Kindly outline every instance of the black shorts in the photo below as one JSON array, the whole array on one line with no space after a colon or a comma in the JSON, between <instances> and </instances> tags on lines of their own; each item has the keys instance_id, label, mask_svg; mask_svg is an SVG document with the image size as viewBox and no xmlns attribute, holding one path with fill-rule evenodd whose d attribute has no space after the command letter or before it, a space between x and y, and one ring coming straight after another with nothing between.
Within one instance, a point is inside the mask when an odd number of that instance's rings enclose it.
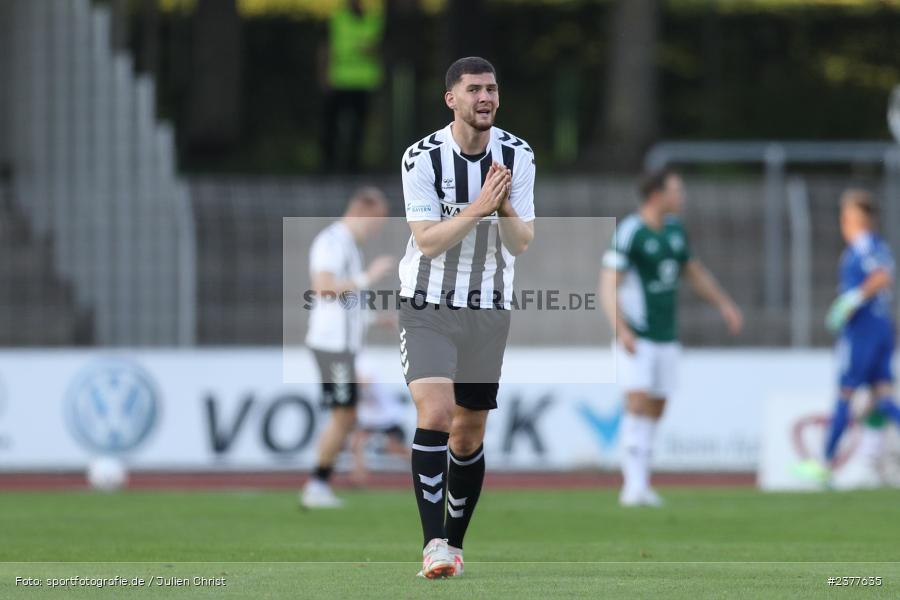
<instances>
[{"instance_id":1,"label":"black shorts","mask_svg":"<svg viewBox=\"0 0 900 600\"><path fill-rule=\"evenodd\" d=\"M475 410L488 410L497 408L496 399L504 354L510 326L510 310L496 309L450 308L445 304L414 303L408 299L401 298L399 321L401 333L401 364L407 384L418 379L433 377L444 377L454 381L455 400L458 405Z\"/></svg>"},{"instance_id":2,"label":"black shorts","mask_svg":"<svg viewBox=\"0 0 900 600\"><path fill-rule=\"evenodd\" d=\"M313 350L320 372L323 394L322 405L329 408L338 407L355 407L358 400L358 393L357 376L355 368L355 354L348 352L337 353Z\"/></svg>"}]
</instances>

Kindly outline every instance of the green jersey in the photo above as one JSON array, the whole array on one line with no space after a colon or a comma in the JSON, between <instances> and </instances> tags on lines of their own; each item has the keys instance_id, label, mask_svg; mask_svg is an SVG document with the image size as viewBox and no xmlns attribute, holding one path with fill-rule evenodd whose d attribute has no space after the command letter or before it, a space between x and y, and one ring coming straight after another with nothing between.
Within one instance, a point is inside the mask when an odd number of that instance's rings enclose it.
<instances>
[{"instance_id":1,"label":"green jersey","mask_svg":"<svg viewBox=\"0 0 900 600\"><path fill-rule=\"evenodd\" d=\"M680 220L671 215L666 218L662 229L655 230L647 226L637 213L632 213L618 224L611 246L604 256L603 265L626 273L625 280L619 288L619 305L626 321L639 337L658 342L676 341L678 336L677 315L677 296L681 268L690 258L688 239Z\"/></svg>"}]
</instances>

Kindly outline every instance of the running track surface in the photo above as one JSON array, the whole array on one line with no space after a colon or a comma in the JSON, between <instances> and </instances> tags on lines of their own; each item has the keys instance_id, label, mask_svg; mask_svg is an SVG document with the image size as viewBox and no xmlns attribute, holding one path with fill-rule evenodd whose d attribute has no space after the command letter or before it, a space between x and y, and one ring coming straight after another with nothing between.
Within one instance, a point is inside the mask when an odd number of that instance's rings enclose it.
<instances>
[{"instance_id":1,"label":"running track surface","mask_svg":"<svg viewBox=\"0 0 900 600\"><path fill-rule=\"evenodd\" d=\"M248 489L299 489L307 479L307 473L292 471L216 471L193 472L161 471L131 472L127 487L133 489L206 490ZM486 485L493 488L526 488L530 489L577 488L608 488L621 486L621 478L618 473L603 471L577 471L573 472L539 472L487 473ZM58 490L87 489L88 485L82 472L67 472L0 473L0 490ZM751 472L723 473L658 473L653 476L654 484L660 486L708 487L753 487L756 482L756 474ZM371 473L365 487L369 489L405 489L411 485L411 475L399 472ZM354 486L346 475L339 474L334 477L334 487L347 489Z\"/></svg>"}]
</instances>

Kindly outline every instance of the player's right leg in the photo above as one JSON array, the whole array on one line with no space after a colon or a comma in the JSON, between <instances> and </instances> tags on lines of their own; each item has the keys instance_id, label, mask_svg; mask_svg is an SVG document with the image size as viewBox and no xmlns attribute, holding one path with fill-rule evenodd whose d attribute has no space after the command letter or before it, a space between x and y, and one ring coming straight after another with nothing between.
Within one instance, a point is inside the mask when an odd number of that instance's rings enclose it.
<instances>
[{"instance_id":1,"label":"player's right leg","mask_svg":"<svg viewBox=\"0 0 900 600\"><path fill-rule=\"evenodd\" d=\"M845 332L836 343L835 352L839 369L839 393L833 409L824 445L823 460L808 459L795 466L795 474L828 486L842 437L852 420L851 403L856 389L868 384L874 356L873 347L870 340L851 336Z\"/></svg>"},{"instance_id":2,"label":"player's right leg","mask_svg":"<svg viewBox=\"0 0 900 600\"><path fill-rule=\"evenodd\" d=\"M355 424L358 390L356 381L355 356L350 353L335 353L315 351L315 357L320 370L323 392L323 405L331 411L330 418L321 435L318 443L316 468L300 495L300 504L306 508L338 508L344 503L335 496L330 486L330 480L337 456L344 445Z\"/></svg>"},{"instance_id":3,"label":"player's right leg","mask_svg":"<svg viewBox=\"0 0 900 600\"><path fill-rule=\"evenodd\" d=\"M875 362L873 377L873 391L877 410L892 421L896 425L900 426L900 409L895 398L893 388L893 376L892 367L894 347L893 331L884 331L881 336L882 338Z\"/></svg>"},{"instance_id":4,"label":"player's right leg","mask_svg":"<svg viewBox=\"0 0 900 600\"><path fill-rule=\"evenodd\" d=\"M839 443L843 434L851 421L851 403L855 390L853 387L841 386L839 393L831 418L827 435L824 454L826 466L830 468L833 466Z\"/></svg>"},{"instance_id":5,"label":"player's right leg","mask_svg":"<svg viewBox=\"0 0 900 600\"><path fill-rule=\"evenodd\" d=\"M447 459L449 436L455 403L452 379L439 377L416 379L408 384L417 410L417 426L412 445L411 462L414 488L423 534L423 558L422 575L431 580L455 575L455 562L450 553L445 535L444 518L448 466Z\"/></svg>"},{"instance_id":6,"label":"player's right leg","mask_svg":"<svg viewBox=\"0 0 900 600\"><path fill-rule=\"evenodd\" d=\"M344 502L335 496L330 486L330 480L336 459L354 425L356 411L355 407L336 407L331 410L330 418L320 437L318 448L318 456L317 465L310 479L305 486L301 495L301 504L306 508L340 508Z\"/></svg>"},{"instance_id":7,"label":"player's right leg","mask_svg":"<svg viewBox=\"0 0 900 600\"><path fill-rule=\"evenodd\" d=\"M652 365L651 385L649 398L643 412L651 421L650 426L646 428L644 441L647 467L647 486L643 493L642 504L646 506L661 507L664 503L650 484L650 476L653 445L659 422L665 410L666 399L673 395L677 386L681 347L678 342L671 342L659 343L651 342L654 348L654 358Z\"/></svg>"},{"instance_id":8,"label":"player's right leg","mask_svg":"<svg viewBox=\"0 0 900 600\"><path fill-rule=\"evenodd\" d=\"M458 332L458 321L453 311L428 305L418 308L411 303L401 301L399 320L401 365L417 411L417 426L413 439L411 458L413 485L423 533L423 563L421 576L432 579L455 575L455 565L445 538L444 517L447 483L449 437L455 404L453 379L456 373L457 349L453 339Z\"/></svg>"},{"instance_id":9,"label":"player's right leg","mask_svg":"<svg viewBox=\"0 0 900 600\"><path fill-rule=\"evenodd\" d=\"M853 339L845 334L839 341L837 345L838 362L840 366L839 393L832 415L824 449L825 468L830 470L833 466L841 438L852 419L851 410L851 402L856 389L867 384L875 355L872 347L868 340L860 339ZM826 482L828 475L828 471L819 473L819 478Z\"/></svg>"},{"instance_id":10,"label":"player's right leg","mask_svg":"<svg viewBox=\"0 0 900 600\"><path fill-rule=\"evenodd\" d=\"M654 407L651 394L655 361L653 344L639 338L636 344L635 353L631 354L618 344L617 351L618 382L625 394L625 407L621 428L621 464L623 480L623 487L620 494L620 503L624 506L638 506L644 504L644 496L650 488L650 461L653 433L656 421Z\"/></svg>"}]
</instances>

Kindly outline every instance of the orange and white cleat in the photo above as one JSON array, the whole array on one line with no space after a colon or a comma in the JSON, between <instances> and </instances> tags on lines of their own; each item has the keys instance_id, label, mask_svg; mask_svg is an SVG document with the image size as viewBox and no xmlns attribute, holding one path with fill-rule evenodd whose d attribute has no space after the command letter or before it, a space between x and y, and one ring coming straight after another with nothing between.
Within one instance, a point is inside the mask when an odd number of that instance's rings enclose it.
<instances>
[{"instance_id":1,"label":"orange and white cleat","mask_svg":"<svg viewBox=\"0 0 900 600\"><path fill-rule=\"evenodd\" d=\"M456 560L451 554L446 540L439 538L433 538L426 546L423 551L423 565L421 570L418 575L429 579L438 579L451 577L457 574Z\"/></svg>"}]
</instances>

